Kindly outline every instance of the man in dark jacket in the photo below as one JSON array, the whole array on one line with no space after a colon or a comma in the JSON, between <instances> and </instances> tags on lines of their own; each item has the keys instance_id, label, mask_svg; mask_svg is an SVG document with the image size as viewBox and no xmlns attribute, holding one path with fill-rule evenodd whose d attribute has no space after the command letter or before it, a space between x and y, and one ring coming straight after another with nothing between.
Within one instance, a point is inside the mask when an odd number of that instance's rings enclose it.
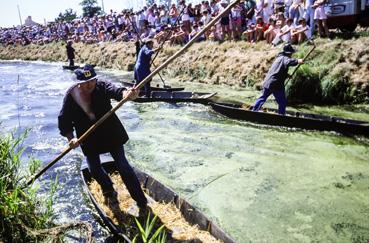
<instances>
[{"instance_id":1,"label":"man in dark jacket","mask_svg":"<svg viewBox=\"0 0 369 243\"><path fill-rule=\"evenodd\" d=\"M299 64L303 64L303 59L290 58L295 51L293 47L289 44L286 44L283 49L283 51L277 57L273 63L264 80L263 88L263 92L261 96L257 100L252 110L254 111L258 111L266 101L269 96L273 94L278 105L278 113L284 116L287 103L287 100L285 94L285 85L284 83L288 75L288 68L291 66L295 66Z\"/></svg>"},{"instance_id":2,"label":"man in dark jacket","mask_svg":"<svg viewBox=\"0 0 369 243\"><path fill-rule=\"evenodd\" d=\"M138 180L132 168L129 164L125 156L123 145L129 140L128 136L122 124L116 114L114 113L108 118L79 145L78 140L74 135L74 130L78 138L85 133L94 123L112 109L111 98L119 101L123 98L127 97L132 100L137 98L138 91L134 89L128 90L124 88L118 88L111 83L98 80L95 71L91 65L85 65L84 69L77 69L75 73L79 82L71 87L67 92L58 119L58 124L61 135L65 136L68 139L70 148L75 148L80 145L85 156L91 174L97 181L101 185L105 198L116 198L117 194L114 190L112 181L101 165L100 154L110 152L116 163L116 166L130 194L140 208L146 208L147 200L141 188Z\"/></svg>"},{"instance_id":3,"label":"man in dark jacket","mask_svg":"<svg viewBox=\"0 0 369 243\"><path fill-rule=\"evenodd\" d=\"M74 55L75 50L72 46L72 42L70 39L67 43L66 48L67 53L67 57L69 61L69 66L72 67L74 66L75 53Z\"/></svg>"}]
</instances>

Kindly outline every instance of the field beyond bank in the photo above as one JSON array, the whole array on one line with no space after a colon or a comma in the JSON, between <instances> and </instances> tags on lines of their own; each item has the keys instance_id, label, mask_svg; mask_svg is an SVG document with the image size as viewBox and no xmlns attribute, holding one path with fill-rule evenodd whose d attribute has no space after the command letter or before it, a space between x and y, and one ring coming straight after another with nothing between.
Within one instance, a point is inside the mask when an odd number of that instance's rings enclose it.
<instances>
[{"instance_id":1,"label":"field beyond bank","mask_svg":"<svg viewBox=\"0 0 369 243\"><path fill-rule=\"evenodd\" d=\"M369 37L360 37L348 40L338 39L319 39L315 41L317 47L308 59L305 65L301 66L287 88L287 95L291 103L338 104L369 103ZM179 81L187 81L214 84L223 84L233 86L259 88L271 64L281 47L271 47L263 42L252 44L241 41L235 42L231 41L222 43L210 42L203 42L194 44L182 55L161 72L166 78L175 79ZM133 42L121 42L117 43L105 42L106 43L86 45L79 43L73 45L77 52L76 62L94 64L102 68L125 70L132 70L135 60L135 46ZM66 61L66 52L64 43L59 42L42 45L10 46L0 46L0 59L8 60L19 59L23 60L60 61ZM155 66L159 65L181 48L181 46L165 46L155 61ZM297 47L298 51L294 57L303 58L313 46L305 44Z\"/></svg>"}]
</instances>

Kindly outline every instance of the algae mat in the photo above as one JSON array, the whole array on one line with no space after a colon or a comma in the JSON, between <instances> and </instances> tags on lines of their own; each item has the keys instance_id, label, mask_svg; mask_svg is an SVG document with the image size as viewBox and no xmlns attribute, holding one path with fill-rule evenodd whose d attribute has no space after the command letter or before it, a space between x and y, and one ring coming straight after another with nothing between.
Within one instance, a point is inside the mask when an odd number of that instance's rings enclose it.
<instances>
[{"instance_id":1,"label":"algae mat","mask_svg":"<svg viewBox=\"0 0 369 243\"><path fill-rule=\"evenodd\" d=\"M199 105L155 103L141 106L131 104L137 114L124 119L131 138L126 150L132 163L151 174L156 178L172 188L214 220L233 237L240 242L369 242L369 140L364 138L347 138L331 132L317 132L264 126L230 120L220 116L206 107Z\"/></svg>"}]
</instances>

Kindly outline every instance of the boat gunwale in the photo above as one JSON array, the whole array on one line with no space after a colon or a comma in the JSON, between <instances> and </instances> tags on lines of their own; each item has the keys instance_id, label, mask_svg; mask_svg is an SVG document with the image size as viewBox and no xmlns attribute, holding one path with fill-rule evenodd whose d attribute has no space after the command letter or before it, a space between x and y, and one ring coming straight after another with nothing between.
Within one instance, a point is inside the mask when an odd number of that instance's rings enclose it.
<instances>
[{"instance_id":1,"label":"boat gunwale","mask_svg":"<svg viewBox=\"0 0 369 243\"><path fill-rule=\"evenodd\" d=\"M214 237L226 243L235 243L236 241L226 233L222 229L199 210L193 206L184 199L178 196L174 191L157 180L148 174L134 167L133 168L139 180L143 187L155 201L169 203L173 202L187 221L192 224L197 224L201 230L207 231ZM114 224L97 202L89 189L88 184L92 178L87 167L81 168L81 173L83 180L83 185L100 216L103 220L104 223L113 235L125 236L118 226ZM114 161L107 161L101 163L107 173L112 173L116 171ZM162 196L161 192L165 192L166 195ZM153 191L153 189L162 191Z\"/></svg>"},{"instance_id":2,"label":"boat gunwale","mask_svg":"<svg viewBox=\"0 0 369 243\"><path fill-rule=\"evenodd\" d=\"M195 103L199 103L207 105L212 101L209 99L213 97L218 93L216 92L211 93L203 92L179 91L167 92L169 91L154 91L151 93L155 95L160 94L166 94L165 96L161 97L139 97L133 101L138 103L157 102L162 102L175 103L186 102ZM189 97L183 96L184 97L177 96L182 94L187 94L188 96Z\"/></svg>"},{"instance_id":3,"label":"boat gunwale","mask_svg":"<svg viewBox=\"0 0 369 243\"><path fill-rule=\"evenodd\" d=\"M151 90L154 91L165 91L169 92L174 91L182 91L186 88L182 87L177 87L171 88L173 87L168 88L155 86L151 86ZM121 82L123 86L128 87L132 87L136 84L131 82L125 81L123 81Z\"/></svg>"},{"instance_id":4,"label":"boat gunwale","mask_svg":"<svg viewBox=\"0 0 369 243\"><path fill-rule=\"evenodd\" d=\"M234 119L248 121L263 124L278 126L276 122L271 120L267 121L259 121L261 119L251 118L251 114L254 117L276 118L280 121L284 120L283 124L278 125L280 126L289 127L293 127L311 130L330 131L336 131L348 135L344 129L350 128L349 134L356 134L360 135L369 136L369 122L343 118L331 116L327 116L316 114L305 113L288 111L286 112L287 116L278 114L273 112L277 112L277 109L267 109L272 112L256 112L251 110L243 109L241 104L226 103L214 102L209 103L213 110L227 117ZM300 124L296 125L291 124L286 126L287 121L299 121ZM248 114L250 114L250 119L243 117ZM355 131L354 127L355 128L359 128L361 131ZM319 125L323 125L327 128L317 126ZM308 124L308 122L312 122L315 124ZM306 124L302 125L305 120ZM234 114L238 111L238 115Z\"/></svg>"}]
</instances>

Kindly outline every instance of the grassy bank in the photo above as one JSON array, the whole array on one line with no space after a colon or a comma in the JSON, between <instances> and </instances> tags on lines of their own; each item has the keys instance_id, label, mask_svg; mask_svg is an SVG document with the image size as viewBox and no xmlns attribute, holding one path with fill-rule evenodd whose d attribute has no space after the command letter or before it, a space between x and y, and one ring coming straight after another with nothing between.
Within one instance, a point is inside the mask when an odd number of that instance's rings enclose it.
<instances>
[{"instance_id":1,"label":"grassy bank","mask_svg":"<svg viewBox=\"0 0 369 243\"><path fill-rule=\"evenodd\" d=\"M311 103L344 104L369 102L369 37L353 38L349 40L337 39L333 40L325 39L316 39L317 48L310 57L306 64L299 69L295 77L289 84L287 92L290 100L296 103ZM236 42L213 43L209 42L196 43L187 51L166 68L162 73L168 78L174 78L180 81L189 81L213 84L224 84L232 86L249 87L259 87L272 62L281 49L268 46L263 42L253 45L240 41ZM127 70L131 69L135 59L135 50L134 43L104 43L91 45L74 44L78 56L76 62L95 64L100 67ZM0 46L0 59L11 59L57 61L66 61L65 46L61 43L54 43L42 46L29 45L24 47ZM180 46L166 46L155 61L157 66L181 48ZM303 57L312 46L306 45L298 46L297 57Z\"/></svg>"}]
</instances>

